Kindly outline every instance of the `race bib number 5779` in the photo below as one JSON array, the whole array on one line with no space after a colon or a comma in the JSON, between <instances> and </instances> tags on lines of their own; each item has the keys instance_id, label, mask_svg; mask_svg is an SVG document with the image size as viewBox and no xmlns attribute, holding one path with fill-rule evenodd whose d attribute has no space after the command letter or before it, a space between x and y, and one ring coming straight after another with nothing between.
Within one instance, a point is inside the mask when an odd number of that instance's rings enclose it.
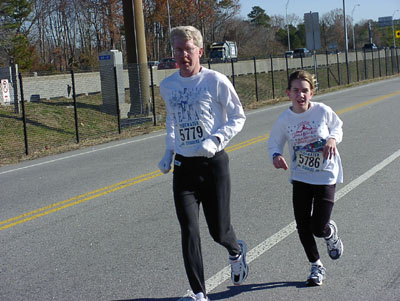
<instances>
[{"instance_id":1,"label":"race bib number 5779","mask_svg":"<svg viewBox=\"0 0 400 301\"><path fill-rule=\"evenodd\" d=\"M323 160L323 153L321 152L313 152L301 151L297 151L296 154L296 165L302 169L306 171L320 171L322 170Z\"/></svg>"},{"instance_id":2,"label":"race bib number 5779","mask_svg":"<svg viewBox=\"0 0 400 301\"><path fill-rule=\"evenodd\" d=\"M206 134L203 123L200 121L192 121L194 122L189 122L179 123L177 127L179 139L180 141L180 146L183 147L192 146L192 145L201 143Z\"/></svg>"}]
</instances>

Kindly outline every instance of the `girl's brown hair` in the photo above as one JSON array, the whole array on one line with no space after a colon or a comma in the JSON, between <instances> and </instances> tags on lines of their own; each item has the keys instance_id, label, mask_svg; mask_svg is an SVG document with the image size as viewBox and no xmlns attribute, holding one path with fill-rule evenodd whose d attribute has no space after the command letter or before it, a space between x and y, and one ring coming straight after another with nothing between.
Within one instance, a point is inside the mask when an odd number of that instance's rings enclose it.
<instances>
[{"instance_id":1,"label":"girl's brown hair","mask_svg":"<svg viewBox=\"0 0 400 301\"><path fill-rule=\"evenodd\" d=\"M304 70L296 70L296 71L290 74L289 79L288 86L288 90L292 89L291 88L291 85L293 81L298 79L306 81L310 84L310 89L313 90L315 89L315 82L314 75Z\"/></svg>"}]
</instances>

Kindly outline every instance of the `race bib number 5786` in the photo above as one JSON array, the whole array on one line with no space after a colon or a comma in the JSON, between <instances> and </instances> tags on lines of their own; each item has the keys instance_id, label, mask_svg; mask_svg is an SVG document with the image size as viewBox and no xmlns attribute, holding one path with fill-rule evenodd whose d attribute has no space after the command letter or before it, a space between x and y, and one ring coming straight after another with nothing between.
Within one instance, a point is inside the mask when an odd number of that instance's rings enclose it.
<instances>
[{"instance_id":1,"label":"race bib number 5786","mask_svg":"<svg viewBox=\"0 0 400 301\"><path fill-rule=\"evenodd\" d=\"M323 153L321 152L313 152L301 151L297 151L296 154L296 165L302 169L308 171L320 171L322 170L323 160Z\"/></svg>"}]
</instances>

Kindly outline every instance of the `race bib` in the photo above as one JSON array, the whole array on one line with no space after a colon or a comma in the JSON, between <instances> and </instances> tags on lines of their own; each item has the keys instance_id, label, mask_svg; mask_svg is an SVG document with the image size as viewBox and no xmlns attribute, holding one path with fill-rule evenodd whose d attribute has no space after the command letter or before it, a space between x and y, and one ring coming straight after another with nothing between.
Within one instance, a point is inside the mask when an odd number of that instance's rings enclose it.
<instances>
[{"instance_id":1,"label":"race bib","mask_svg":"<svg viewBox=\"0 0 400 301\"><path fill-rule=\"evenodd\" d=\"M314 152L304 151L298 150L300 151L296 151L296 165L303 170L313 172L320 171L322 170L323 160L323 153L321 152Z\"/></svg>"},{"instance_id":2,"label":"race bib","mask_svg":"<svg viewBox=\"0 0 400 301\"><path fill-rule=\"evenodd\" d=\"M181 147L185 147L192 146L196 144L199 144L204 140L206 133L204 126L204 125L199 119L198 121L188 122L179 123L177 126L178 136L180 141L180 145Z\"/></svg>"}]
</instances>

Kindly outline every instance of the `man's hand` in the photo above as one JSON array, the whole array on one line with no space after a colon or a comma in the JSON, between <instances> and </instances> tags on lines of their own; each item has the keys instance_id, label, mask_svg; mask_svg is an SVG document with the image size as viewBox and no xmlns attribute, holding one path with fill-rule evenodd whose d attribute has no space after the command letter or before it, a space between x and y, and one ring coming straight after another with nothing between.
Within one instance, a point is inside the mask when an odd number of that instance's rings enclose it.
<instances>
[{"instance_id":1,"label":"man's hand","mask_svg":"<svg viewBox=\"0 0 400 301\"><path fill-rule=\"evenodd\" d=\"M273 160L273 164L275 168L279 169L281 168L285 170L289 169L288 168L288 166L283 156L281 155L277 155Z\"/></svg>"},{"instance_id":2,"label":"man's hand","mask_svg":"<svg viewBox=\"0 0 400 301\"><path fill-rule=\"evenodd\" d=\"M158 166L161 172L165 174L169 172L171 168L172 159L174 152L170 150L166 150L164 155L160 162L159 162Z\"/></svg>"},{"instance_id":3,"label":"man's hand","mask_svg":"<svg viewBox=\"0 0 400 301\"><path fill-rule=\"evenodd\" d=\"M199 157L200 156L210 158L214 156L217 150L219 142L217 138L213 136L210 136L210 137L206 139L201 143L197 152Z\"/></svg>"}]
</instances>

